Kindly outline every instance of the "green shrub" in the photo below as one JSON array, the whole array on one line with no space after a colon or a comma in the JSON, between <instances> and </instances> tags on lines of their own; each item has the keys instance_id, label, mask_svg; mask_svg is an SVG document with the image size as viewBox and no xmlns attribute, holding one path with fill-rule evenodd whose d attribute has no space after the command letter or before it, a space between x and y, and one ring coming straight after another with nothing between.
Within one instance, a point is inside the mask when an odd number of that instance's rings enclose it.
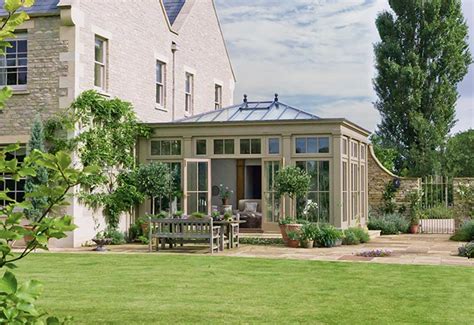
<instances>
[{"instance_id":1,"label":"green shrub","mask_svg":"<svg viewBox=\"0 0 474 325\"><path fill-rule=\"evenodd\" d=\"M139 236L142 235L142 229L140 225L137 222L131 225L130 226L128 231L127 242L133 242L138 239Z\"/></svg>"},{"instance_id":2,"label":"green shrub","mask_svg":"<svg viewBox=\"0 0 474 325\"><path fill-rule=\"evenodd\" d=\"M344 234L343 242L341 242L345 245L356 245L360 244L360 240L359 239L355 233L350 231L346 231Z\"/></svg>"},{"instance_id":3,"label":"green shrub","mask_svg":"<svg viewBox=\"0 0 474 325\"><path fill-rule=\"evenodd\" d=\"M474 241L474 220L470 220L472 221L467 221L462 224L461 226L450 239L456 241Z\"/></svg>"},{"instance_id":4,"label":"green shrub","mask_svg":"<svg viewBox=\"0 0 474 325\"><path fill-rule=\"evenodd\" d=\"M458 248L458 255L464 257L470 258L474 258L474 241L472 241L463 246Z\"/></svg>"},{"instance_id":5,"label":"green shrub","mask_svg":"<svg viewBox=\"0 0 474 325\"><path fill-rule=\"evenodd\" d=\"M450 219L454 218L454 213L452 209L441 205L426 209L423 212L424 217L427 219Z\"/></svg>"},{"instance_id":6,"label":"green shrub","mask_svg":"<svg viewBox=\"0 0 474 325\"><path fill-rule=\"evenodd\" d=\"M145 245L149 244L149 238L145 236L142 235L138 237L138 240L143 244L147 244Z\"/></svg>"},{"instance_id":7,"label":"green shrub","mask_svg":"<svg viewBox=\"0 0 474 325\"><path fill-rule=\"evenodd\" d=\"M280 219L279 221L279 225L295 224L294 223L296 222L294 218L287 216L285 217Z\"/></svg>"},{"instance_id":8,"label":"green shrub","mask_svg":"<svg viewBox=\"0 0 474 325\"><path fill-rule=\"evenodd\" d=\"M342 231L339 230L333 226L329 224L324 224L320 226L316 234L315 239L315 240L320 247L331 247L335 246L337 240L342 238Z\"/></svg>"},{"instance_id":9,"label":"green shrub","mask_svg":"<svg viewBox=\"0 0 474 325\"><path fill-rule=\"evenodd\" d=\"M203 213L197 212L195 212L190 215L194 218L201 219L205 217L205 214Z\"/></svg>"},{"instance_id":10,"label":"green shrub","mask_svg":"<svg viewBox=\"0 0 474 325\"><path fill-rule=\"evenodd\" d=\"M305 222L301 228L300 235L300 240L314 240L318 234L319 228L317 224L313 223Z\"/></svg>"},{"instance_id":11,"label":"green shrub","mask_svg":"<svg viewBox=\"0 0 474 325\"><path fill-rule=\"evenodd\" d=\"M355 245L368 242L370 238L369 234L362 228L356 227L347 228L344 232L343 244L348 245Z\"/></svg>"},{"instance_id":12,"label":"green shrub","mask_svg":"<svg viewBox=\"0 0 474 325\"><path fill-rule=\"evenodd\" d=\"M367 226L369 230L381 230L381 234L383 235L398 234L399 232L403 233L407 233L409 229L410 224L404 217L397 213L390 214L386 214L380 217L376 218L370 218Z\"/></svg>"},{"instance_id":13,"label":"green shrub","mask_svg":"<svg viewBox=\"0 0 474 325\"><path fill-rule=\"evenodd\" d=\"M123 233L117 230L108 230L106 233L105 237L113 239L112 240L111 245L120 245L125 243L125 237Z\"/></svg>"}]
</instances>

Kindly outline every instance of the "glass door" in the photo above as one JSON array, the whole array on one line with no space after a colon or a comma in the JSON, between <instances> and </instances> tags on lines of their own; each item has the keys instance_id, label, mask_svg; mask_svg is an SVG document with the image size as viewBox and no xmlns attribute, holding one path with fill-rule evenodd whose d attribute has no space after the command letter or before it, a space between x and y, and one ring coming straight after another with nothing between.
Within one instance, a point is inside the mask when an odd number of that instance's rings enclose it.
<instances>
[{"instance_id":1,"label":"glass door","mask_svg":"<svg viewBox=\"0 0 474 325\"><path fill-rule=\"evenodd\" d=\"M185 175L184 180L185 180L184 189L184 200L185 214L189 215L195 212L210 214L210 201L211 197L210 188L210 160L206 159L186 159L184 171Z\"/></svg>"},{"instance_id":2,"label":"glass door","mask_svg":"<svg viewBox=\"0 0 474 325\"><path fill-rule=\"evenodd\" d=\"M263 163L264 175L263 179L264 187L263 195L264 199L263 209L264 217L264 222L267 227L271 224L275 225L279 221L281 214L281 200L277 196L274 190L274 181L276 173L279 171L281 165L281 161L264 161Z\"/></svg>"}]
</instances>

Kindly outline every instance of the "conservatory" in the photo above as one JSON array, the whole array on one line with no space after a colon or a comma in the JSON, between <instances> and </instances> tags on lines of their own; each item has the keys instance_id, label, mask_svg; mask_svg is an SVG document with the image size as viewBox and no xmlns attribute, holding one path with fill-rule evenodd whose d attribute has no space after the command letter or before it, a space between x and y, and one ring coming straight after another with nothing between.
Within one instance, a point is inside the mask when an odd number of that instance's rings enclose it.
<instances>
[{"instance_id":1,"label":"conservatory","mask_svg":"<svg viewBox=\"0 0 474 325\"><path fill-rule=\"evenodd\" d=\"M242 214L251 214L246 227L251 231L277 231L279 219L288 214L291 205L289 198L278 198L273 191L273 180L279 169L287 165L295 165L306 171L311 177L311 186L306 198L297 198L296 209L299 216L309 200L318 204L305 217L313 221L328 222L339 228L346 228L357 224L364 225L367 220L368 205L367 188L367 161L368 131L343 118L322 118L283 103L276 98L272 101L252 102L245 100L240 104L165 123L148 124L152 129L151 138L139 140L138 157L141 163L159 161L168 164L175 175L176 185L181 187L183 193L177 198L161 198L151 202L144 202L137 214L156 213L161 210L180 210L187 214L202 212L208 214L226 204Z\"/></svg>"}]
</instances>

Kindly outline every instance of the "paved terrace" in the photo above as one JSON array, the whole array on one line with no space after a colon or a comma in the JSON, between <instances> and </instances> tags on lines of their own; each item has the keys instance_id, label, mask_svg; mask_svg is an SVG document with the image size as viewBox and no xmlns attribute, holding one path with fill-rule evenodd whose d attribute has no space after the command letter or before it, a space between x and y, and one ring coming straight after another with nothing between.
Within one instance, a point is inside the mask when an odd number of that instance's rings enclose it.
<instances>
[{"instance_id":1,"label":"paved terrace","mask_svg":"<svg viewBox=\"0 0 474 325\"><path fill-rule=\"evenodd\" d=\"M353 246L342 246L331 248L316 248L310 249L296 248L290 248L277 245L243 245L239 248L218 253L214 256L225 256L286 259L298 259L332 261L351 261L371 263L410 264L439 265L453 265L474 266L474 260L456 256L458 247L464 243L449 241L449 235L410 235L404 234L400 235L383 236L372 239L369 243ZM206 247L188 244L183 247L162 250L151 254L209 254ZM119 253L148 253L148 245L128 244L116 246L108 246L109 251L104 254ZM367 258L356 256L355 253L369 249L387 249L393 251L392 256L388 257ZM91 251L91 246L71 249L51 249L52 252L88 252L96 254L102 254Z\"/></svg>"}]
</instances>

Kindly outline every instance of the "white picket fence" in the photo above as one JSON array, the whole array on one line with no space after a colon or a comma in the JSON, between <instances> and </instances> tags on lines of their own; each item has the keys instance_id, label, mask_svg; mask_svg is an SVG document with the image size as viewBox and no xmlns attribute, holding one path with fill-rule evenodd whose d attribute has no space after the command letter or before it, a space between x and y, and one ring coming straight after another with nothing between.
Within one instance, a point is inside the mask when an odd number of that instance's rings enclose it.
<instances>
[{"instance_id":1,"label":"white picket fence","mask_svg":"<svg viewBox=\"0 0 474 325\"><path fill-rule=\"evenodd\" d=\"M421 229L421 233L436 234L447 234L454 233L455 229L455 224L454 219L421 219L420 222Z\"/></svg>"}]
</instances>

